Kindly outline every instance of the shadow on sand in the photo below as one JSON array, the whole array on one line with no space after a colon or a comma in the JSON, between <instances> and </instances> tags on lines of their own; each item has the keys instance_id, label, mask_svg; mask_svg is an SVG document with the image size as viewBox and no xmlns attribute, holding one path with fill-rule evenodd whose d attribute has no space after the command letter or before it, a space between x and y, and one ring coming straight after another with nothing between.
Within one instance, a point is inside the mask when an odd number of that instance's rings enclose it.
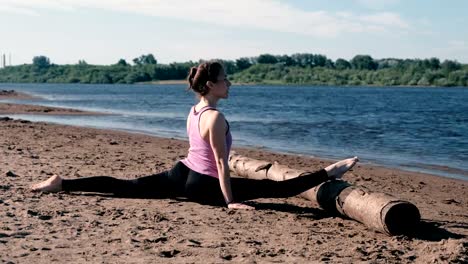
<instances>
[{"instance_id":1,"label":"shadow on sand","mask_svg":"<svg viewBox=\"0 0 468 264\"><path fill-rule=\"evenodd\" d=\"M457 228L468 229L468 224L464 223L449 221L434 221L423 219L417 229L413 233L407 234L411 237L417 239L436 242L441 240L450 238L457 239L465 238L466 236L462 234L453 233L440 226L452 227Z\"/></svg>"},{"instance_id":2,"label":"shadow on sand","mask_svg":"<svg viewBox=\"0 0 468 264\"><path fill-rule=\"evenodd\" d=\"M457 239L465 238L465 235L451 232L443 228L442 226L455 228L468 229L468 223L455 222L451 221L432 221L423 218L417 228L412 232L403 235L411 238L435 242L450 238ZM253 206L258 210L270 210L294 214L300 217L313 219L315 220L336 217L337 215L318 208L304 207L282 203L258 203L254 201L245 202ZM188 200L184 198L166 197L117 197L113 195L98 193L66 193L70 195L91 196L97 196L109 198L125 198L148 199L165 199L169 198L175 202L187 202Z\"/></svg>"},{"instance_id":3,"label":"shadow on sand","mask_svg":"<svg viewBox=\"0 0 468 264\"><path fill-rule=\"evenodd\" d=\"M303 207L290 204L274 203L263 203L247 202L252 205L255 206L256 210L270 210L282 212L291 213L299 216L300 217L315 219L322 219L327 218L335 216L321 209L308 207Z\"/></svg>"},{"instance_id":4,"label":"shadow on sand","mask_svg":"<svg viewBox=\"0 0 468 264\"><path fill-rule=\"evenodd\" d=\"M455 228L468 229L468 223L455 222L451 221L431 221L423 218L417 228L413 232L403 235L410 238L428 241L437 242L442 240L451 238L454 239L461 239L467 237L464 235L451 232L442 227L450 227ZM289 204L265 203L259 203L251 202L250 204L256 207L257 210L271 210L295 214L301 217L310 218L316 220L338 216L318 208L302 207ZM349 219L351 221L355 221L350 219Z\"/></svg>"}]
</instances>

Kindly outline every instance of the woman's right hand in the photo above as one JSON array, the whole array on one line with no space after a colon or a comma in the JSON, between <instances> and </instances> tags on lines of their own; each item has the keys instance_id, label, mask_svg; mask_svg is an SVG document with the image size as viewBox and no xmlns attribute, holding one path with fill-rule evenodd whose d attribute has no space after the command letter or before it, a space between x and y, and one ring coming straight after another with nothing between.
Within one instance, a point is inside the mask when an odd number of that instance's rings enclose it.
<instances>
[{"instance_id":1,"label":"woman's right hand","mask_svg":"<svg viewBox=\"0 0 468 264\"><path fill-rule=\"evenodd\" d=\"M255 210L255 207L251 206L241 203L229 203L228 206L229 209L238 209L251 210Z\"/></svg>"}]
</instances>

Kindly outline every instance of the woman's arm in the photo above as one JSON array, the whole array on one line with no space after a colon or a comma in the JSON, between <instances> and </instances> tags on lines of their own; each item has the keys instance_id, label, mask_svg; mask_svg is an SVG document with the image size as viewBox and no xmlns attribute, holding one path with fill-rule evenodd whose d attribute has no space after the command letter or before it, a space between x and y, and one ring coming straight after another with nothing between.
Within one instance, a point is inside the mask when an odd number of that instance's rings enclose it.
<instances>
[{"instance_id":1,"label":"woman's arm","mask_svg":"<svg viewBox=\"0 0 468 264\"><path fill-rule=\"evenodd\" d=\"M230 182L230 175L228 163L226 159L227 149L225 132L226 134L226 123L224 118L222 114L216 111L210 113L209 117L211 125L208 130L209 141L213 151L216 163L220 185L226 204L233 202L233 199Z\"/></svg>"},{"instance_id":2,"label":"woman's arm","mask_svg":"<svg viewBox=\"0 0 468 264\"><path fill-rule=\"evenodd\" d=\"M229 168L227 157L226 134L227 127L225 119L223 115L217 111L213 111L209 116L210 121L207 123L211 124L208 130L209 141L211 145L214 155L216 163L221 190L223 194L225 201L229 208L246 209L253 209L253 207L243 204L238 203L234 203L234 198L232 194L231 185L230 173Z\"/></svg>"}]
</instances>

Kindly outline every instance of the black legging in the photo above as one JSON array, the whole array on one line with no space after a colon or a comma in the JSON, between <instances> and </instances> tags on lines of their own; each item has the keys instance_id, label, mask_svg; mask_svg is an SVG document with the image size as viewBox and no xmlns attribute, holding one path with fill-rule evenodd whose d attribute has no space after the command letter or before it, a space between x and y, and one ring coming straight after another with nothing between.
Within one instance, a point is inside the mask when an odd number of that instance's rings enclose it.
<instances>
[{"instance_id":1,"label":"black legging","mask_svg":"<svg viewBox=\"0 0 468 264\"><path fill-rule=\"evenodd\" d=\"M181 162L177 162L171 170L157 174L146 176L131 180L119 179L107 176L98 176L74 179L64 179L62 183L62 189L65 191L79 191L88 192L111 193L118 197L153 198L165 198L186 197L194 201L204 204L221 205L225 205L219 182L217 178L192 171ZM263 180L255 180L243 178L231 178L231 188L235 201L242 201L260 198L284 198L297 195L329 179L325 170L323 170L303 176L283 181Z\"/></svg>"}]
</instances>

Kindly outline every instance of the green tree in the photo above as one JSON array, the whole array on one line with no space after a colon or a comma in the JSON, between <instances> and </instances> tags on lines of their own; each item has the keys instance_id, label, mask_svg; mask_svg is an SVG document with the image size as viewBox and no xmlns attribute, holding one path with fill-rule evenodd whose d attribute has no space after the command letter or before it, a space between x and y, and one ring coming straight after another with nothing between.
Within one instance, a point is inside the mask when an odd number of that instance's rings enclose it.
<instances>
[{"instance_id":1,"label":"green tree","mask_svg":"<svg viewBox=\"0 0 468 264\"><path fill-rule=\"evenodd\" d=\"M335 65L331 59L326 59L324 67L331 69L335 68Z\"/></svg>"},{"instance_id":2,"label":"green tree","mask_svg":"<svg viewBox=\"0 0 468 264\"><path fill-rule=\"evenodd\" d=\"M149 54L145 56L144 57L142 60L143 64L157 64L157 60L155 58L153 54Z\"/></svg>"},{"instance_id":3,"label":"green tree","mask_svg":"<svg viewBox=\"0 0 468 264\"><path fill-rule=\"evenodd\" d=\"M335 65L335 66L337 70L341 70L350 69L351 67L351 65L347 60L340 58L336 60Z\"/></svg>"},{"instance_id":4,"label":"green tree","mask_svg":"<svg viewBox=\"0 0 468 264\"><path fill-rule=\"evenodd\" d=\"M448 71L455 71L461 69L461 64L455 61L447 60L446 60L440 65L443 70Z\"/></svg>"},{"instance_id":5,"label":"green tree","mask_svg":"<svg viewBox=\"0 0 468 264\"><path fill-rule=\"evenodd\" d=\"M253 65L252 61L248 58L243 57L245 58L240 58L236 60L236 65L237 69L241 71L246 69Z\"/></svg>"},{"instance_id":6,"label":"green tree","mask_svg":"<svg viewBox=\"0 0 468 264\"><path fill-rule=\"evenodd\" d=\"M294 54L291 56L296 66L297 65L302 67L313 66L314 64L314 56L313 54L301 53L296 53L298 54Z\"/></svg>"},{"instance_id":7,"label":"green tree","mask_svg":"<svg viewBox=\"0 0 468 264\"><path fill-rule=\"evenodd\" d=\"M290 66L294 65L294 61L291 56L285 55L281 55L283 56L278 56L277 59L279 63L281 63L286 66Z\"/></svg>"},{"instance_id":8,"label":"green tree","mask_svg":"<svg viewBox=\"0 0 468 264\"><path fill-rule=\"evenodd\" d=\"M49 67L51 65L50 60L48 57L44 56L40 55L42 56L37 56L33 57L33 65L40 69Z\"/></svg>"},{"instance_id":9,"label":"green tree","mask_svg":"<svg viewBox=\"0 0 468 264\"><path fill-rule=\"evenodd\" d=\"M278 62L277 58L273 55L269 54L261 54L257 59L257 63L264 64L274 64Z\"/></svg>"},{"instance_id":10,"label":"green tree","mask_svg":"<svg viewBox=\"0 0 468 264\"><path fill-rule=\"evenodd\" d=\"M126 61L125 59L120 59L116 64L116 65L123 66L128 66L129 65Z\"/></svg>"},{"instance_id":11,"label":"green tree","mask_svg":"<svg viewBox=\"0 0 468 264\"><path fill-rule=\"evenodd\" d=\"M374 70L377 68L377 64L370 55L356 55L350 62L352 66L353 69L364 70Z\"/></svg>"},{"instance_id":12,"label":"green tree","mask_svg":"<svg viewBox=\"0 0 468 264\"><path fill-rule=\"evenodd\" d=\"M237 72L237 67L235 62L230 60L217 60L219 61L223 64L226 74L232 74L236 72Z\"/></svg>"},{"instance_id":13,"label":"green tree","mask_svg":"<svg viewBox=\"0 0 468 264\"><path fill-rule=\"evenodd\" d=\"M440 68L440 60L437 58L431 58L429 59L424 59L422 62L422 67L428 69L436 70Z\"/></svg>"},{"instance_id":14,"label":"green tree","mask_svg":"<svg viewBox=\"0 0 468 264\"><path fill-rule=\"evenodd\" d=\"M317 54L312 56L312 64L311 66L315 67L317 66L322 67L326 65L327 61L327 57L323 55L319 54Z\"/></svg>"},{"instance_id":15,"label":"green tree","mask_svg":"<svg viewBox=\"0 0 468 264\"><path fill-rule=\"evenodd\" d=\"M153 65L157 64L157 60L155 58L153 54L149 54L145 55L141 55L140 57L136 58L133 59L133 62L137 65Z\"/></svg>"}]
</instances>

